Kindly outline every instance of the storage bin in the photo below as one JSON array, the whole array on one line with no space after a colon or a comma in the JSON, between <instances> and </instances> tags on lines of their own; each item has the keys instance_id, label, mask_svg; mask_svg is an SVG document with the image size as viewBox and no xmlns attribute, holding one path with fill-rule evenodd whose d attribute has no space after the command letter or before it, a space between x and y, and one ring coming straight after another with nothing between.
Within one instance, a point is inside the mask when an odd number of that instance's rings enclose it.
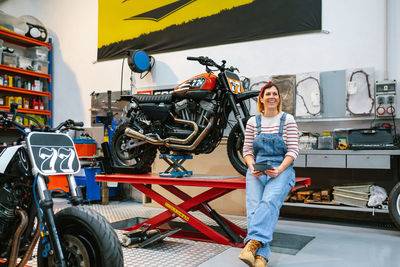
<instances>
[{"instance_id":1,"label":"storage bin","mask_svg":"<svg viewBox=\"0 0 400 267\"><path fill-rule=\"evenodd\" d=\"M5 65L13 67L17 67L17 56L14 54L6 52L3 52L2 60L2 64Z\"/></svg>"},{"instance_id":2,"label":"storage bin","mask_svg":"<svg viewBox=\"0 0 400 267\"><path fill-rule=\"evenodd\" d=\"M36 61L48 61L48 55L49 51L47 47L41 46L34 46L36 47L31 47L27 49L25 55Z\"/></svg>"},{"instance_id":3,"label":"storage bin","mask_svg":"<svg viewBox=\"0 0 400 267\"><path fill-rule=\"evenodd\" d=\"M76 149L79 158L80 157L92 157L96 155L96 145L94 140L92 139L73 139L74 145Z\"/></svg>"},{"instance_id":4,"label":"storage bin","mask_svg":"<svg viewBox=\"0 0 400 267\"><path fill-rule=\"evenodd\" d=\"M34 59L33 64L33 70L41 73L48 74L48 68L49 62L47 61L35 61Z\"/></svg>"},{"instance_id":5,"label":"storage bin","mask_svg":"<svg viewBox=\"0 0 400 267\"><path fill-rule=\"evenodd\" d=\"M86 188L86 193L85 200L91 201L92 200L101 200L101 182L96 182L95 179L95 175L100 173L100 168L83 168L82 167L81 172L76 175L75 174L75 179L78 186L85 186ZM119 195L119 188L117 187L115 188L109 188L109 197L115 197ZM84 170L84 176L82 170L82 169Z\"/></svg>"},{"instance_id":6,"label":"storage bin","mask_svg":"<svg viewBox=\"0 0 400 267\"><path fill-rule=\"evenodd\" d=\"M34 69L33 68L32 64L33 62L31 58L29 58L23 56L19 56L18 59L18 68L27 69L32 70L30 69Z\"/></svg>"},{"instance_id":7,"label":"storage bin","mask_svg":"<svg viewBox=\"0 0 400 267\"><path fill-rule=\"evenodd\" d=\"M334 149L333 138L332 136L320 136L322 137L318 137L318 149L325 150L330 150Z\"/></svg>"}]
</instances>

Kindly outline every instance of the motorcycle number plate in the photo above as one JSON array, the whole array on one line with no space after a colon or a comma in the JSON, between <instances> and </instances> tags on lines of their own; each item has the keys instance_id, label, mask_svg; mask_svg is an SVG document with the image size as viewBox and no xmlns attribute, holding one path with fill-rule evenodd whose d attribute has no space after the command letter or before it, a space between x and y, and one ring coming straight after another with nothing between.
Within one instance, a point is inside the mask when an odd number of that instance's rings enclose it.
<instances>
[{"instance_id":1,"label":"motorcycle number plate","mask_svg":"<svg viewBox=\"0 0 400 267\"><path fill-rule=\"evenodd\" d=\"M49 175L74 174L80 171L80 163L72 139L67 135L60 133L45 133L33 132L28 135L26 140L32 163L34 168L41 174L47 176Z\"/></svg>"},{"instance_id":2,"label":"motorcycle number plate","mask_svg":"<svg viewBox=\"0 0 400 267\"><path fill-rule=\"evenodd\" d=\"M238 75L234 73L229 71L225 71L225 76L226 78L231 91L236 94L242 93L244 91L242 85L242 84Z\"/></svg>"}]
</instances>

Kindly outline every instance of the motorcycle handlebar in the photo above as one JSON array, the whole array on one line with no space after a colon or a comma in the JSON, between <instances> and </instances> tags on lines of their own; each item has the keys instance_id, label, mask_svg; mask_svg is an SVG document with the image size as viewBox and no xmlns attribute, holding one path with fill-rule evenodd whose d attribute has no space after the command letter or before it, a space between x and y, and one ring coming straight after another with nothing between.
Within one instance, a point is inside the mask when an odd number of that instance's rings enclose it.
<instances>
[{"instance_id":1,"label":"motorcycle handlebar","mask_svg":"<svg viewBox=\"0 0 400 267\"><path fill-rule=\"evenodd\" d=\"M44 129L42 126L35 118L28 116L27 115L18 113L16 110L14 112L4 111L0 110L0 125L3 125L7 127L9 126L13 126L18 128L22 130L25 129L30 129L33 131L41 131L48 132L65 131L71 129L82 130L74 127L81 127L85 124L82 122L76 122L70 119L63 122L58 125L57 127L53 128L46 126ZM16 122L15 119L16 116L19 116L24 117L31 120L32 121L38 125L25 126Z\"/></svg>"},{"instance_id":2,"label":"motorcycle handlebar","mask_svg":"<svg viewBox=\"0 0 400 267\"><path fill-rule=\"evenodd\" d=\"M196 61L198 61L198 57L189 57L191 56L187 57L187 60Z\"/></svg>"},{"instance_id":3,"label":"motorcycle handlebar","mask_svg":"<svg viewBox=\"0 0 400 267\"><path fill-rule=\"evenodd\" d=\"M224 65L225 65L224 61L223 60L223 65L220 65L216 63L211 59L207 57L199 56L201 57L189 57L191 56L187 57L187 60L196 61L197 61L201 64L206 66L217 67L220 71L224 71L226 69Z\"/></svg>"}]
</instances>

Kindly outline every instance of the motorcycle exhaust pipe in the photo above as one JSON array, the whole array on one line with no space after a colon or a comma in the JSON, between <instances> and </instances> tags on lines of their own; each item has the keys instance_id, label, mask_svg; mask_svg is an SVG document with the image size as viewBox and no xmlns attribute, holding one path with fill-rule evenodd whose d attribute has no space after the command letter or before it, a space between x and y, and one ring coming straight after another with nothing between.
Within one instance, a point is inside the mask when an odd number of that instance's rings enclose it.
<instances>
[{"instance_id":1,"label":"motorcycle exhaust pipe","mask_svg":"<svg viewBox=\"0 0 400 267\"><path fill-rule=\"evenodd\" d=\"M36 244L39 239L40 235L40 227L36 227L36 231L31 243L30 244L23 258L19 264L18 263L18 267L24 267L28 261L31 257ZM39 221L39 218L38 219Z\"/></svg>"},{"instance_id":2,"label":"motorcycle exhaust pipe","mask_svg":"<svg viewBox=\"0 0 400 267\"><path fill-rule=\"evenodd\" d=\"M210 131L214 121L214 117L212 117L209 122L205 129L204 129L198 137L193 143L193 144L189 146L173 144L165 144L165 146L169 148L186 150L190 151L195 149L206 136L209 132Z\"/></svg>"},{"instance_id":3,"label":"motorcycle exhaust pipe","mask_svg":"<svg viewBox=\"0 0 400 267\"><path fill-rule=\"evenodd\" d=\"M164 145L169 148L176 149L188 150L189 151L194 150L198 145L205 137L209 132L211 128L214 121L214 117L212 117L206 127L198 137L193 143L193 144L189 146L177 144L173 144L169 143L175 140L183 140L181 139L171 138L167 138L163 140L157 140L144 135L132 129L128 128L125 130L125 134L130 137L145 141L154 145ZM195 131L187 138L184 140L191 138L191 136L197 134L198 131L197 125L196 124L196 129L197 131ZM192 123L194 122L189 122Z\"/></svg>"},{"instance_id":4,"label":"motorcycle exhaust pipe","mask_svg":"<svg viewBox=\"0 0 400 267\"><path fill-rule=\"evenodd\" d=\"M13 240L11 253L9 258L10 260L8 264L9 267L15 267L18 256L18 252L20 244L20 239L27 226L28 222L28 217L26 212L22 210L17 209L16 211L17 215L19 215L21 219L21 221L16 231L15 231Z\"/></svg>"},{"instance_id":5,"label":"motorcycle exhaust pipe","mask_svg":"<svg viewBox=\"0 0 400 267\"><path fill-rule=\"evenodd\" d=\"M160 139L156 139L146 136L143 134L130 128L125 129L125 134L130 137L138 139L149 143L155 145L167 145L168 143L185 144L189 143L197 134L198 132L198 126L195 122L191 121L184 120L173 117L175 122L177 123L184 124L188 124L192 126L193 128L193 132L185 139L172 138Z\"/></svg>"}]
</instances>

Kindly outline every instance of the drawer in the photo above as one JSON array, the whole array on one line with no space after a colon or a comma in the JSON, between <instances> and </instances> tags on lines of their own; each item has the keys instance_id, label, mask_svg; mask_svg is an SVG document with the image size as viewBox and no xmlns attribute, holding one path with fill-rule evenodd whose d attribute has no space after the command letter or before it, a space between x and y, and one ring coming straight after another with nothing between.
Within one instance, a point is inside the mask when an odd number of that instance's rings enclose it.
<instances>
[{"instance_id":1,"label":"drawer","mask_svg":"<svg viewBox=\"0 0 400 267\"><path fill-rule=\"evenodd\" d=\"M390 169L390 155L347 155L347 168L368 169Z\"/></svg>"},{"instance_id":2,"label":"drawer","mask_svg":"<svg viewBox=\"0 0 400 267\"><path fill-rule=\"evenodd\" d=\"M346 156L344 155L327 155L321 154L323 155L307 155L307 167L332 168L346 168Z\"/></svg>"},{"instance_id":3,"label":"drawer","mask_svg":"<svg viewBox=\"0 0 400 267\"><path fill-rule=\"evenodd\" d=\"M306 155L298 155L298 156L294 162L294 167L306 167Z\"/></svg>"}]
</instances>

